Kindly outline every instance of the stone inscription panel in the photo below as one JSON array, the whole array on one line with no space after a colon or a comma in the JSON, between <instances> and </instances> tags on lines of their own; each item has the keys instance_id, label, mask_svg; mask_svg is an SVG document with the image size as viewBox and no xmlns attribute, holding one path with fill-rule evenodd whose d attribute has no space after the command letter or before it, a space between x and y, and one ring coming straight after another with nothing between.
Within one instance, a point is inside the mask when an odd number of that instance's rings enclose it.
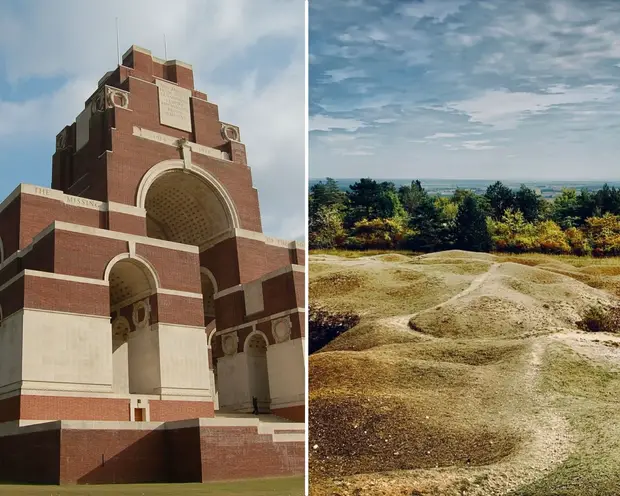
<instances>
[{"instance_id":1,"label":"stone inscription panel","mask_svg":"<svg viewBox=\"0 0 620 496\"><path fill-rule=\"evenodd\" d=\"M157 80L156 83L158 87L159 99L160 123L164 125L190 132L192 131L190 106L190 101L191 91L161 80Z\"/></svg>"}]
</instances>

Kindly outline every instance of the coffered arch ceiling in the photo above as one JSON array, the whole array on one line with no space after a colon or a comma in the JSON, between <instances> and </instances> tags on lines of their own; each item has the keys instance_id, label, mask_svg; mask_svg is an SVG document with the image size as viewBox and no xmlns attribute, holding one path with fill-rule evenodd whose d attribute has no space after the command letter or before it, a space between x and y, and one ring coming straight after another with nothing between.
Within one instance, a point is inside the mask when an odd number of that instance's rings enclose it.
<instances>
[{"instance_id":1,"label":"coffered arch ceiling","mask_svg":"<svg viewBox=\"0 0 620 496\"><path fill-rule=\"evenodd\" d=\"M174 170L163 174L156 179L149 188L146 195L145 206L147 214L147 235L154 238L187 244L200 246L214 236L226 231L232 228L231 216L224 201L216 191L195 174Z\"/></svg>"},{"instance_id":2,"label":"coffered arch ceiling","mask_svg":"<svg viewBox=\"0 0 620 496\"><path fill-rule=\"evenodd\" d=\"M141 262L131 259L123 259L115 264L112 268L109 275L110 299L110 304L112 308L124 303L132 302L137 299L145 297L155 292L156 288L155 283L149 271Z\"/></svg>"}]
</instances>

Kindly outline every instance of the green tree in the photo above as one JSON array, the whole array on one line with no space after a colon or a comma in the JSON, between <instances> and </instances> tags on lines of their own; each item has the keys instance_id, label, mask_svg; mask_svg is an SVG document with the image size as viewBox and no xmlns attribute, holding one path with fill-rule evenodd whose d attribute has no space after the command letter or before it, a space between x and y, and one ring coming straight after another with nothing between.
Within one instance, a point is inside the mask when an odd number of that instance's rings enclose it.
<instances>
[{"instance_id":1,"label":"green tree","mask_svg":"<svg viewBox=\"0 0 620 496\"><path fill-rule=\"evenodd\" d=\"M488 231L485 213L479 205L475 197L471 195L465 197L458 208L455 224L455 231L456 246L461 249L480 252L485 251L489 251L491 247L491 238Z\"/></svg>"},{"instance_id":2,"label":"green tree","mask_svg":"<svg viewBox=\"0 0 620 496\"><path fill-rule=\"evenodd\" d=\"M433 197L427 196L418 206L415 211L411 216L409 222L409 227L416 233L408 239L407 245L410 249L422 251L435 251L449 248L453 242L452 234L453 232L452 224L443 216L441 210L435 205L435 201Z\"/></svg>"},{"instance_id":3,"label":"green tree","mask_svg":"<svg viewBox=\"0 0 620 496\"><path fill-rule=\"evenodd\" d=\"M428 195L422 186L420 180L411 181L411 185L404 185L399 188L398 193L399 199L404 209L408 214L412 214L418 206Z\"/></svg>"},{"instance_id":4,"label":"green tree","mask_svg":"<svg viewBox=\"0 0 620 496\"><path fill-rule=\"evenodd\" d=\"M312 218L315 213L323 206L331 207L332 206L336 206L341 209L344 209L347 199L346 193L339 188L337 182L331 178L326 178L325 184L321 181L315 184L310 188L309 201L309 216Z\"/></svg>"},{"instance_id":5,"label":"green tree","mask_svg":"<svg viewBox=\"0 0 620 496\"><path fill-rule=\"evenodd\" d=\"M491 217L496 220L501 220L502 217L507 209L511 209L515 207L515 196L512 190L504 185L501 181L497 181L497 182L489 186L486 191L484 196L487 198L489 204Z\"/></svg>"},{"instance_id":6,"label":"green tree","mask_svg":"<svg viewBox=\"0 0 620 496\"><path fill-rule=\"evenodd\" d=\"M563 188L561 194L556 197L553 202L551 217L558 225L565 229L582 224L582 219L580 218L579 203L576 190L574 189Z\"/></svg>"},{"instance_id":7,"label":"green tree","mask_svg":"<svg viewBox=\"0 0 620 496\"><path fill-rule=\"evenodd\" d=\"M347 225L351 226L355 223L363 219L372 220L378 218L383 218L385 219L404 215L404 213L394 184L390 182L378 183L370 178L365 178L351 185L348 196L351 206L346 220Z\"/></svg>"},{"instance_id":8,"label":"green tree","mask_svg":"<svg viewBox=\"0 0 620 496\"><path fill-rule=\"evenodd\" d=\"M544 201L534 190L522 184L521 186L514 196L515 200L515 207L519 209L523 214L526 221L533 222L539 219L541 211L541 202Z\"/></svg>"}]
</instances>

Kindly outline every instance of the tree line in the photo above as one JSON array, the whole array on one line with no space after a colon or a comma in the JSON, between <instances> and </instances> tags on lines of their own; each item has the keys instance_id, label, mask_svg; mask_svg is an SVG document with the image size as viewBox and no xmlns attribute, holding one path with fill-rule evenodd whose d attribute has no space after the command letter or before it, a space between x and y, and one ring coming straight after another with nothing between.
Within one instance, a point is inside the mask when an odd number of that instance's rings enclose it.
<instances>
[{"instance_id":1,"label":"tree line","mask_svg":"<svg viewBox=\"0 0 620 496\"><path fill-rule=\"evenodd\" d=\"M464 189L458 189L449 197L429 194L418 179L398 188L391 182L380 182L367 178L361 179L350 186L348 191L342 191L335 180L329 178L311 186L309 198L309 248L380 249L405 249L424 252L437 251L456 248L473 251L530 252L603 256L620 255L620 189L606 185L597 191L565 189L553 200L544 199L534 190L524 185L515 191L498 181L487 188L483 195Z\"/></svg>"}]
</instances>

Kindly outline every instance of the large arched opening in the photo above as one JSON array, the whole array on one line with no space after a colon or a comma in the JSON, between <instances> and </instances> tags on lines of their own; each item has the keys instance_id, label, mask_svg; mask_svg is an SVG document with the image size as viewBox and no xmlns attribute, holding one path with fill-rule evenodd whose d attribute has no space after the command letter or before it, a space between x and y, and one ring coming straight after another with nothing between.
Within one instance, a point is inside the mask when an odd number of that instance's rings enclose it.
<instances>
[{"instance_id":1,"label":"large arched opening","mask_svg":"<svg viewBox=\"0 0 620 496\"><path fill-rule=\"evenodd\" d=\"M121 255L112 261L106 271L106 278L109 282L110 302L110 313L112 321L112 390L118 394L152 394L159 386L159 353L157 335L150 330L153 323L150 309L152 297L156 293L158 284L155 272L145 261L125 255Z\"/></svg>"},{"instance_id":2,"label":"large arched opening","mask_svg":"<svg viewBox=\"0 0 620 496\"><path fill-rule=\"evenodd\" d=\"M180 160L169 160L156 165L144 176L138 190L136 205L146 210L147 236L157 239L203 247L215 238L238 227L239 221L235 207L225 188L211 175L199 167L192 165L188 167ZM213 273L201 266L200 276L203 301L204 325L207 330L214 329L208 335L207 353L211 354L210 365L210 379L216 410L218 407L218 389L217 372L211 350L210 343L214 336L216 324L215 295L218 290L218 285Z\"/></svg>"},{"instance_id":3,"label":"large arched opening","mask_svg":"<svg viewBox=\"0 0 620 496\"><path fill-rule=\"evenodd\" d=\"M144 186L149 188L139 193L146 211L147 233L149 237L187 244L201 246L213 238L238 226L236 213L222 187L217 187L213 180L195 172L176 168L172 168L164 171L148 181Z\"/></svg>"}]
</instances>

